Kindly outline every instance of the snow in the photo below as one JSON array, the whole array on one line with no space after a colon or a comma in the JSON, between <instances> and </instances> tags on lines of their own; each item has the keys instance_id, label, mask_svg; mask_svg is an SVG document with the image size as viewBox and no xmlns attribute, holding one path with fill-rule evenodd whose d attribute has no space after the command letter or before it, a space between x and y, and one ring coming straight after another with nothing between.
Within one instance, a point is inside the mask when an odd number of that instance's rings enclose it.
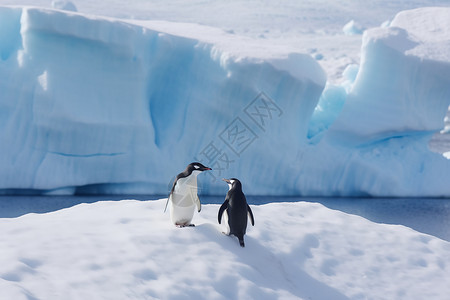
<instances>
[{"instance_id":1,"label":"snow","mask_svg":"<svg viewBox=\"0 0 450 300\"><path fill-rule=\"evenodd\" d=\"M77 10L76 6L73 3L73 2L62 0L54 0L56 1L52 1L52 8L63 10L71 11L76 12Z\"/></svg>"},{"instance_id":2,"label":"snow","mask_svg":"<svg viewBox=\"0 0 450 300\"><path fill-rule=\"evenodd\" d=\"M423 8L405 12L400 12L390 25L393 26L408 29L412 34L413 38L423 41L420 45L408 50L406 54L440 61L449 63L450 59L450 55L449 52L443 49L450 47L450 41L449 37L450 33L450 21L446 14L435 14L437 8ZM410 22L411 18L415 20L414 22ZM439 23L439 27L435 25Z\"/></svg>"},{"instance_id":3,"label":"snow","mask_svg":"<svg viewBox=\"0 0 450 300\"><path fill-rule=\"evenodd\" d=\"M343 32L347 35L358 35L363 33L364 29L358 24L353 20L352 20L345 24L343 28Z\"/></svg>"},{"instance_id":4,"label":"snow","mask_svg":"<svg viewBox=\"0 0 450 300\"><path fill-rule=\"evenodd\" d=\"M149 201L123 200L84 204L44 214L28 214L17 218L0 219L0 227L2 231L0 285L5 299L100 299L177 299L181 298L218 299L445 299L450 291L448 265L450 244L433 236L419 233L407 227L374 223L360 217L329 209L319 204L305 202L252 205L256 225L247 227L246 248L241 248L236 238L223 235L217 220L218 204L203 205L202 212L194 217L195 228L177 228L170 223L168 214L163 213L165 199Z\"/></svg>"}]
</instances>

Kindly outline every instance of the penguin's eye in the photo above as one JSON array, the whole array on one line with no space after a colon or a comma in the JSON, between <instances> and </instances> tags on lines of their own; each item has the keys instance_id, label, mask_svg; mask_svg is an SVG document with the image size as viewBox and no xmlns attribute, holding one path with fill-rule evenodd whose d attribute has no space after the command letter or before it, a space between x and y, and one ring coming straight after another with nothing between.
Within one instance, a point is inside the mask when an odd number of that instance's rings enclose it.
<instances>
[{"instance_id":1,"label":"penguin's eye","mask_svg":"<svg viewBox=\"0 0 450 300\"><path fill-rule=\"evenodd\" d=\"M196 169L197 169L201 168L197 165L194 165L195 170Z\"/></svg>"}]
</instances>

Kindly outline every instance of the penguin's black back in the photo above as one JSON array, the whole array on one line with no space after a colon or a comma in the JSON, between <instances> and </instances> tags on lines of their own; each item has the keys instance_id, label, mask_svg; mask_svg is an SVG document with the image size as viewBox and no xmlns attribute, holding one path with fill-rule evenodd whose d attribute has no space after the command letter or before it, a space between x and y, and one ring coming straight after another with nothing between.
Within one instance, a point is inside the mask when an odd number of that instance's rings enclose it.
<instances>
[{"instance_id":1,"label":"penguin's black back","mask_svg":"<svg viewBox=\"0 0 450 300\"><path fill-rule=\"evenodd\" d=\"M228 204L228 211L227 209L228 217L228 221L230 229L230 234L234 234L236 236L241 240L246 232L247 224L247 203L246 198L242 190L240 182L236 182L234 186L229 190L227 194Z\"/></svg>"}]
</instances>

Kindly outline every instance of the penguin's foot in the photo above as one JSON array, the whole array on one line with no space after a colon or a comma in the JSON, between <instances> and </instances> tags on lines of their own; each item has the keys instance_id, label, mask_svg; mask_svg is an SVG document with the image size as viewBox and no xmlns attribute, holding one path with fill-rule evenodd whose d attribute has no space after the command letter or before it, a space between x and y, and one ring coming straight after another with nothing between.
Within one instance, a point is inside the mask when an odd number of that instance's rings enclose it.
<instances>
[{"instance_id":1,"label":"penguin's foot","mask_svg":"<svg viewBox=\"0 0 450 300\"><path fill-rule=\"evenodd\" d=\"M177 229L178 228L191 227L195 227L195 224L176 224Z\"/></svg>"}]
</instances>

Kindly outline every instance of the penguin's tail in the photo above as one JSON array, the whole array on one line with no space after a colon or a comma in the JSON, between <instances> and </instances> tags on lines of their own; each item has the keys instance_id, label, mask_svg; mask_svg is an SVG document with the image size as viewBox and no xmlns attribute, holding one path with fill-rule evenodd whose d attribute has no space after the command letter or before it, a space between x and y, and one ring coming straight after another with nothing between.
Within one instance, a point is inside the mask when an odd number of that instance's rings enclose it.
<instances>
[{"instance_id":1,"label":"penguin's tail","mask_svg":"<svg viewBox=\"0 0 450 300\"><path fill-rule=\"evenodd\" d=\"M243 236L242 237L238 237L239 241L241 247L245 247L244 239Z\"/></svg>"}]
</instances>

